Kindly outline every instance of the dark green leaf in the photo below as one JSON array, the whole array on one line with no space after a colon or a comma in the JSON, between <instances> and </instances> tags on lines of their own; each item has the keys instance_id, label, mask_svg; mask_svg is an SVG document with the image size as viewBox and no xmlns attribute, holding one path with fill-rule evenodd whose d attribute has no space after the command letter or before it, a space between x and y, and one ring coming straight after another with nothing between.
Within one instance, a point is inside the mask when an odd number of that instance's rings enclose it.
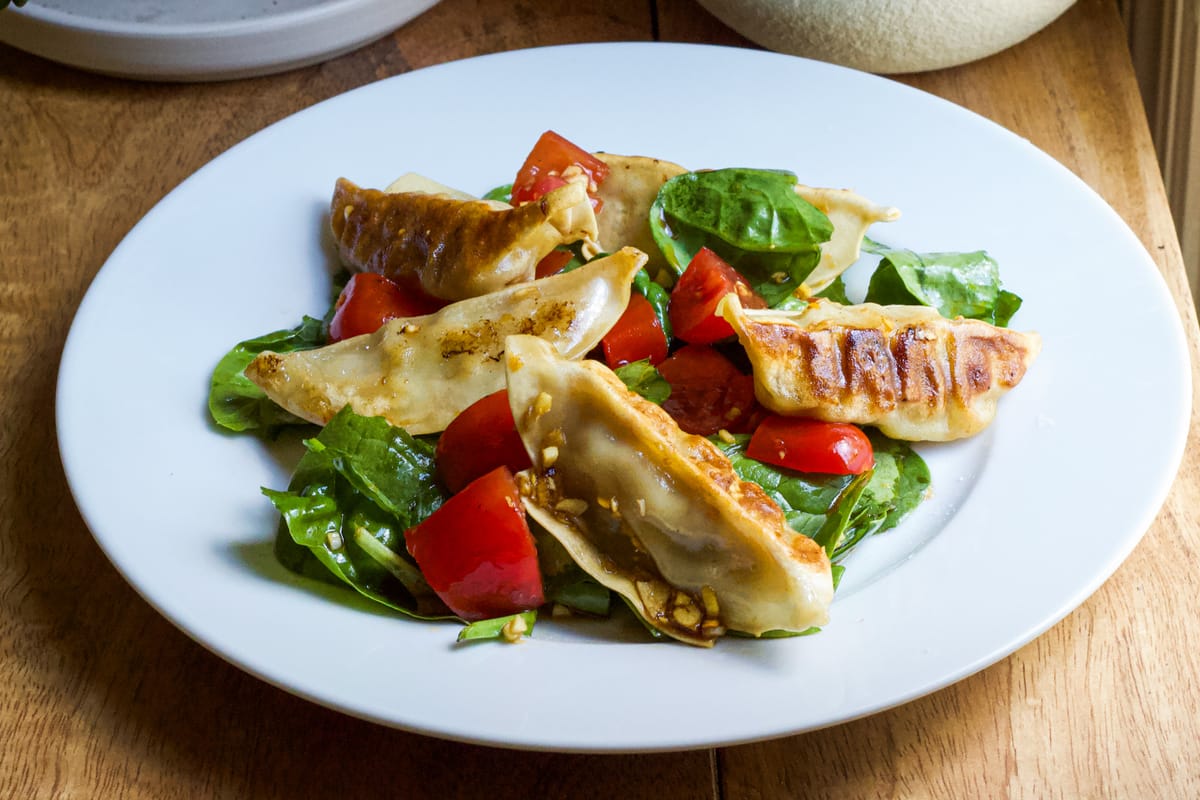
<instances>
[{"instance_id":1,"label":"dark green leaf","mask_svg":"<svg viewBox=\"0 0 1200 800\"><path fill-rule=\"evenodd\" d=\"M922 458L905 443L892 440L873 430L867 430L875 452L875 468L859 476L811 475L769 465L744 456L748 435L735 436L731 443L714 436L712 440L730 459L739 478L758 484L782 508L791 528L824 546L832 559L841 560L857 544L870 535L893 527L913 510L926 497L930 481L929 469Z\"/></svg>"},{"instance_id":2,"label":"dark green leaf","mask_svg":"<svg viewBox=\"0 0 1200 800\"><path fill-rule=\"evenodd\" d=\"M244 368L260 353L268 350L281 353L312 349L324 345L326 338L322 321L306 316L297 328L277 331L239 343L218 362L211 377L208 407L213 420L220 426L233 431L261 430L270 433L282 425L308 424L286 411L270 400L262 390L244 375Z\"/></svg>"},{"instance_id":3,"label":"dark green leaf","mask_svg":"<svg viewBox=\"0 0 1200 800\"><path fill-rule=\"evenodd\" d=\"M771 306L784 301L803 281L820 260L820 246L832 236L832 226L826 215L795 193L796 176L788 172L737 168L687 173L672 178L663 185L650 212L650 226L656 242L675 271L681 274L700 247L709 247L743 275Z\"/></svg>"},{"instance_id":4,"label":"dark green leaf","mask_svg":"<svg viewBox=\"0 0 1200 800\"><path fill-rule=\"evenodd\" d=\"M883 304L923 305L935 308L946 318L966 317L1005 327L1022 304L1019 297L1002 289L997 262L982 251L963 253L919 253L903 249L882 250L882 260L871 278L865 301Z\"/></svg>"},{"instance_id":5,"label":"dark green leaf","mask_svg":"<svg viewBox=\"0 0 1200 800\"><path fill-rule=\"evenodd\" d=\"M432 514L445 499L445 493L437 480L434 459L434 445L425 440L416 438L380 417L362 417L345 406L328 423L317 438L306 442L310 450L327 455L336 470L371 501L394 516L403 528L411 527Z\"/></svg>"},{"instance_id":6,"label":"dark green leaf","mask_svg":"<svg viewBox=\"0 0 1200 800\"><path fill-rule=\"evenodd\" d=\"M650 303L662 327L664 334L669 342L672 336L672 330L668 312L670 297L670 293L662 286L651 279L647 271L643 268L636 273L633 282L633 289L643 295Z\"/></svg>"},{"instance_id":7,"label":"dark green leaf","mask_svg":"<svg viewBox=\"0 0 1200 800\"><path fill-rule=\"evenodd\" d=\"M328 447L320 443L330 429L324 429L298 463L287 491L262 490L281 513L291 546L277 537L276 552L284 566L310 577L321 577L314 562L321 564L326 572L378 603L419 618L446 618L450 616L430 590L406 551L402 532L442 502L443 490L425 467L425 453L433 447L428 442L397 435L391 426L359 425L351 411L337 414ZM376 503L347 477L347 473L360 478L389 468L408 473L405 478L397 477L382 482L399 493L388 504L408 510L405 520ZM369 432L382 441L381 447L366 447ZM391 452L409 446L416 454L405 455ZM352 453L345 449L348 442L356 444ZM376 489L381 482L369 481Z\"/></svg>"}]
</instances>

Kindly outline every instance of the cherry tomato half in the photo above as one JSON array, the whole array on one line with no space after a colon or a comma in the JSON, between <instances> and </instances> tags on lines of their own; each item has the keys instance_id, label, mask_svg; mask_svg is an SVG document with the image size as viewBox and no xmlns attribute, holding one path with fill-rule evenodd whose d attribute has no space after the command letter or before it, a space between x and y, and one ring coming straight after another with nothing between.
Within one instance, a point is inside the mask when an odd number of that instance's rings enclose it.
<instances>
[{"instance_id":1,"label":"cherry tomato half","mask_svg":"<svg viewBox=\"0 0 1200 800\"><path fill-rule=\"evenodd\" d=\"M535 271L535 278L539 279L545 277L559 273L571 261L574 256L569 250L556 248L542 258L536 266Z\"/></svg>"},{"instance_id":2,"label":"cherry tomato half","mask_svg":"<svg viewBox=\"0 0 1200 800\"><path fill-rule=\"evenodd\" d=\"M728 322L716 315L717 305L724 296L736 292L745 308L766 308L766 302L756 293L746 280L713 251L702 247L693 258L672 290L668 313L675 336L692 344L709 344L733 335L734 331Z\"/></svg>"},{"instance_id":3,"label":"cherry tomato half","mask_svg":"<svg viewBox=\"0 0 1200 800\"><path fill-rule=\"evenodd\" d=\"M500 390L477 401L454 418L441 435L435 448L435 461L443 484L454 494L477 478L503 465L516 472L529 467L532 463L516 429L509 403L507 390Z\"/></svg>"},{"instance_id":4,"label":"cherry tomato half","mask_svg":"<svg viewBox=\"0 0 1200 800\"><path fill-rule=\"evenodd\" d=\"M507 467L500 467L474 481L447 501L424 521L405 533L407 547L431 587L456 615L468 621L498 617L536 608L545 601L535 545L529 529L514 477Z\"/></svg>"},{"instance_id":5,"label":"cherry tomato half","mask_svg":"<svg viewBox=\"0 0 1200 800\"><path fill-rule=\"evenodd\" d=\"M737 432L744 430L757 406L754 395L753 377L740 372L732 362L712 347L689 344L678 350L658 366L659 373L671 385L671 394L661 406L676 420L682 430L699 435L712 435L722 429Z\"/></svg>"},{"instance_id":6,"label":"cherry tomato half","mask_svg":"<svg viewBox=\"0 0 1200 800\"><path fill-rule=\"evenodd\" d=\"M430 313L445 304L418 291L407 290L384 276L373 273L357 273L351 277L336 301L335 312L329 326L329 341L334 342L375 331L390 319L418 316Z\"/></svg>"},{"instance_id":7,"label":"cherry tomato half","mask_svg":"<svg viewBox=\"0 0 1200 800\"><path fill-rule=\"evenodd\" d=\"M652 365L657 365L667 357L668 349L667 340L660 321L651 303L641 294L635 291L631 295L626 310L601 341L605 361L611 369L647 358Z\"/></svg>"},{"instance_id":8,"label":"cherry tomato half","mask_svg":"<svg viewBox=\"0 0 1200 800\"><path fill-rule=\"evenodd\" d=\"M553 131L546 131L538 139L513 182L512 203L516 205L538 199L546 193L565 184L562 174L570 167L577 166L589 177L589 193L594 210L598 212L601 204L592 192L593 187L599 186L608 176L609 168L606 163Z\"/></svg>"},{"instance_id":9,"label":"cherry tomato half","mask_svg":"<svg viewBox=\"0 0 1200 800\"><path fill-rule=\"evenodd\" d=\"M803 472L831 474L860 474L874 465L873 446L863 431L853 424L829 422L810 419L772 415L764 419L755 430L746 449L746 456L759 461Z\"/></svg>"}]
</instances>

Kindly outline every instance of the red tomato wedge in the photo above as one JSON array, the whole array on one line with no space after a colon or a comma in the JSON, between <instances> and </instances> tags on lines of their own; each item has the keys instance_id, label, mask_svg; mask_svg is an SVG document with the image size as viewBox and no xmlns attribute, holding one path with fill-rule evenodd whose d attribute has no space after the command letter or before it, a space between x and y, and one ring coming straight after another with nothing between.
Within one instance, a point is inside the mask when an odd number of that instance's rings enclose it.
<instances>
[{"instance_id":1,"label":"red tomato wedge","mask_svg":"<svg viewBox=\"0 0 1200 800\"><path fill-rule=\"evenodd\" d=\"M755 430L746 449L746 456L759 461L803 472L831 474L859 474L874 466L873 447L864 432L853 424L828 422L810 419L772 415L764 419Z\"/></svg>"},{"instance_id":2,"label":"red tomato wedge","mask_svg":"<svg viewBox=\"0 0 1200 800\"><path fill-rule=\"evenodd\" d=\"M532 466L530 458L515 427L506 390L501 390L477 401L452 420L440 437L435 450L435 459L440 477L449 491L456 494L474 480L500 466L506 466L514 473Z\"/></svg>"},{"instance_id":3,"label":"red tomato wedge","mask_svg":"<svg viewBox=\"0 0 1200 800\"><path fill-rule=\"evenodd\" d=\"M443 302L430 297L417 289L407 290L382 275L371 273L357 273L351 277L336 301L334 314L329 326L329 341L334 342L375 331L389 320L404 317L419 316L430 313L443 306Z\"/></svg>"},{"instance_id":4,"label":"red tomato wedge","mask_svg":"<svg viewBox=\"0 0 1200 800\"><path fill-rule=\"evenodd\" d=\"M538 199L546 193L565 184L563 173L573 166L577 167L587 175L589 182L589 193L594 210L599 212L602 203L594 195L595 187L599 186L609 174L609 168L606 163L553 131L546 131L538 139L513 182L512 203L516 205Z\"/></svg>"},{"instance_id":5,"label":"red tomato wedge","mask_svg":"<svg viewBox=\"0 0 1200 800\"><path fill-rule=\"evenodd\" d=\"M572 259L573 255L570 251L563 249L555 249L542 258L536 266L535 271L535 278L539 279L551 275L559 273Z\"/></svg>"},{"instance_id":6,"label":"red tomato wedge","mask_svg":"<svg viewBox=\"0 0 1200 800\"><path fill-rule=\"evenodd\" d=\"M675 336L691 344L709 344L733 335L734 331L727 321L715 314L720 300L729 293L736 293L745 308L765 308L767 304L753 289L747 281L713 251L702 247L693 258L672 290L668 313Z\"/></svg>"},{"instance_id":7,"label":"red tomato wedge","mask_svg":"<svg viewBox=\"0 0 1200 800\"><path fill-rule=\"evenodd\" d=\"M605 361L611 369L636 361L647 359L653 365L657 365L667 357L668 347L666 336L661 323L651 303L642 295L636 291L631 294L626 310L601 341Z\"/></svg>"},{"instance_id":8,"label":"red tomato wedge","mask_svg":"<svg viewBox=\"0 0 1200 800\"><path fill-rule=\"evenodd\" d=\"M500 467L474 481L447 501L428 518L405 533L407 547L431 587L455 615L469 621L499 617L539 607L545 600L535 544L529 529L514 477L507 467Z\"/></svg>"},{"instance_id":9,"label":"red tomato wedge","mask_svg":"<svg viewBox=\"0 0 1200 800\"><path fill-rule=\"evenodd\" d=\"M671 394L661 406L676 420L682 430L699 435L713 435L723 428L735 433L744 430L756 407L753 377L740 372L732 362L712 347L689 344L678 350L658 366L659 373L671 385Z\"/></svg>"}]
</instances>

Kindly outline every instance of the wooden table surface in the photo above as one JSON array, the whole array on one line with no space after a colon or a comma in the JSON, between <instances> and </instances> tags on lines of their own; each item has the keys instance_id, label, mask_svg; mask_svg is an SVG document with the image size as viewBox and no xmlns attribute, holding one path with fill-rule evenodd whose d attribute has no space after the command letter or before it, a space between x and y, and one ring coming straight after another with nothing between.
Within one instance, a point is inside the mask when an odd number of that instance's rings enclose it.
<instances>
[{"instance_id":1,"label":"wooden table surface","mask_svg":"<svg viewBox=\"0 0 1200 800\"><path fill-rule=\"evenodd\" d=\"M447 0L389 37L331 62L271 77L213 84L163 85L92 76L0 46L0 381L2 484L0 488L0 797L255 798L472 796L669 798L896 797L1199 797L1200 782L1200 593L1195 592L1200 566L1200 456L1194 423L1180 477L1141 546L1096 594L1049 632L998 664L941 692L885 713L823 731L760 744L680 753L612 756L529 753L451 743L361 722L297 699L230 666L187 638L142 601L105 560L73 505L57 455L53 412L58 361L70 321L92 278L119 240L157 200L212 157L279 118L358 85L447 60L530 46L589 40L697 41L750 46L689 0L622 0L595 12L578 3ZM1110 0L1081 0L1065 16L1023 44L976 64L899 79L970 108L1022 135L1076 172L1108 201L1139 236L1168 282L1187 330L1196 371L1197 327L1177 243L1118 18ZM1096 335L1137 335L1101 322Z\"/></svg>"}]
</instances>

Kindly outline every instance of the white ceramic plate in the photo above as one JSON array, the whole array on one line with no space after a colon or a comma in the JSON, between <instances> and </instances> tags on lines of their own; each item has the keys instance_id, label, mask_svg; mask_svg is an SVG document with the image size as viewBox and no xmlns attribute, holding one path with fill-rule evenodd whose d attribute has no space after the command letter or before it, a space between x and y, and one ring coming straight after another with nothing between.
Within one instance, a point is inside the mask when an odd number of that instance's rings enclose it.
<instances>
[{"instance_id":1,"label":"white ceramic plate","mask_svg":"<svg viewBox=\"0 0 1200 800\"><path fill-rule=\"evenodd\" d=\"M49 59L96 72L144 79L192 81L240 78L277 72L312 64L348 52L398 28L433 5L434 0L156 0L34 0L22 8L12 7L0 16L0 41Z\"/></svg>"},{"instance_id":2,"label":"white ceramic plate","mask_svg":"<svg viewBox=\"0 0 1200 800\"><path fill-rule=\"evenodd\" d=\"M661 44L612 44L523 51L442 65L363 87L288 118L236 146L184 182L140 222L101 269L78 312L62 358L58 400L59 447L83 517L114 564L151 604L199 642L255 675L319 703L378 722L444 737L525 748L616 751L686 748L778 736L847 721L930 693L997 661L1046 629L1086 599L1130 552L1158 511L1181 457L1191 388L1182 328L1155 265L1120 218L1074 175L1021 139L970 112L896 83L834 66L758 51ZM205 419L209 370L233 343L325 312L330 262L323 235L328 198L338 175L377 187L410 170L480 193L510 179L537 135L549 127L592 149L663 156L694 168L738 165L792 168L812 185L847 186L904 211L901 221L874 229L876 239L921 250L987 249L999 260L1007 287L1026 298L1014 327L1041 331L1045 350L989 430L969 442L921 448L933 471L935 494L903 527L865 543L851 560L827 629L817 636L774 641L724 640L711 650L643 641L622 628L541 624L525 644L454 646L455 626L413 622L286 573L271 557L275 515L258 487L285 487L291 458L251 437L221 435Z\"/></svg>"}]
</instances>

